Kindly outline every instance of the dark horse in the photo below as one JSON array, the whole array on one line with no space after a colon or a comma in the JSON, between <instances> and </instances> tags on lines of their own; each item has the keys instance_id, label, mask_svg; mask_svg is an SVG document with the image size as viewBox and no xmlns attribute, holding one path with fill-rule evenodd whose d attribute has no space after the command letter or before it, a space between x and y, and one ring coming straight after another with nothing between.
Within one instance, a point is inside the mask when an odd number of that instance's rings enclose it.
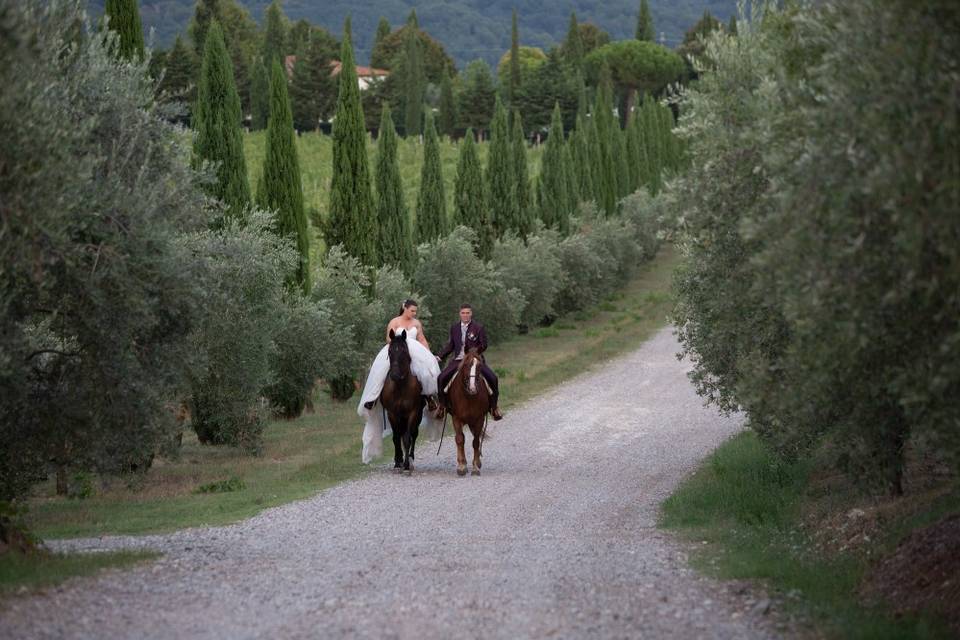
<instances>
[{"instance_id":1,"label":"dark horse","mask_svg":"<svg viewBox=\"0 0 960 640\"><path fill-rule=\"evenodd\" d=\"M464 425L468 425L473 436L473 462L472 475L479 475L481 470L481 450L486 416L489 410L489 392L485 381L480 373L481 357L475 349L470 349L465 355L449 388L447 395L451 409L450 413L456 434L457 456L457 473L461 476L466 474L465 438L463 429Z\"/></svg>"},{"instance_id":2,"label":"dark horse","mask_svg":"<svg viewBox=\"0 0 960 640\"><path fill-rule=\"evenodd\" d=\"M389 333L390 343L388 349L390 365L389 373L380 395L380 401L386 412L392 428L395 451L395 468L411 472L415 445L423 413L425 403L420 382L411 370L411 358L406 340L406 331L395 332L391 329Z\"/></svg>"}]
</instances>

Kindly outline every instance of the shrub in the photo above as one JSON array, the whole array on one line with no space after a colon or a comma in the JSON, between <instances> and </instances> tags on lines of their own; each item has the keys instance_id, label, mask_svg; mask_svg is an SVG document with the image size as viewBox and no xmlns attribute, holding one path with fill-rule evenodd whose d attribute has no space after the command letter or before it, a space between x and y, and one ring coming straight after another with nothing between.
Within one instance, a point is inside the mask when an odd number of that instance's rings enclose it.
<instances>
[{"instance_id":1,"label":"shrub","mask_svg":"<svg viewBox=\"0 0 960 640\"><path fill-rule=\"evenodd\" d=\"M562 276L558 245L559 233L541 227L536 234L528 237L526 245L516 235L510 234L495 244L492 261L500 275L503 283L509 289L515 289L523 295L525 303L520 312L520 324L529 327L535 326L551 318L555 315L553 306Z\"/></svg>"},{"instance_id":2,"label":"shrub","mask_svg":"<svg viewBox=\"0 0 960 640\"><path fill-rule=\"evenodd\" d=\"M196 352L205 356L204 366L191 378L191 408L192 424L201 442L207 444L227 444L242 447L253 452L259 451L265 411L260 402L261 391L276 382L275 369L279 354L274 338L282 332L288 314L277 311L284 308L284 281L298 266L298 254L288 239L281 239L270 231L271 220L269 214L253 211L246 228L229 219L222 230L210 230L195 234L184 241L192 253L204 261L205 314L190 337Z\"/></svg>"},{"instance_id":3,"label":"shrub","mask_svg":"<svg viewBox=\"0 0 960 640\"><path fill-rule=\"evenodd\" d=\"M492 265L484 263L472 252L476 233L465 227L458 227L448 236L418 247L419 261L413 280L418 290L429 292L428 300L434 315L434 321L444 327L457 320L460 303L469 302L474 308L474 317L486 327L489 339L493 342L505 339L516 333L521 311L526 303L521 291L504 285L501 275Z\"/></svg>"},{"instance_id":4,"label":"shrub","mask_svg":"<svg viewBox=\"0 0 960 640\"><path fill-rule=\"evenodd\" d=\"M186 336L200 308L194 273L197 266L175 241L177 233L207 224L210 216L177 131L155 115L152 83L146 75L146 63L118 63L106 50L113 38L93 37L77 4L29 1L0 6L4 35L0 40L0 79L6 89L0 93L2 232L0 236L0 437L0 500L16 498L47 474L52 461L66 489L67 471L120 471L150 456L175 430L175 423L163 406L181 390L183 368L193 361Z\"/></svg>"}]
</instances>

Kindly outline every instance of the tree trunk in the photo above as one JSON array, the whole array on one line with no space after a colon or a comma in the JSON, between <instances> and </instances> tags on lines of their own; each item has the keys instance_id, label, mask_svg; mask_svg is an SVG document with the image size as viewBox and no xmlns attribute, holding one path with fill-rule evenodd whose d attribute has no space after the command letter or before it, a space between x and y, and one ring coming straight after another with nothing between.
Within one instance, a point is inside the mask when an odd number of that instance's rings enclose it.
<instances>
[{"instance_id":1,"label":"tree trunk","mask_svg":"<svg viewBox=\"0 0 960 640\"><path fill-rule=\"evenodd\" d=\"M60 496L65 496L68 492L68 486L67 469L66 465L61 464L57 466L56 479L56 494Z\"/></svg>"}]
</instances>

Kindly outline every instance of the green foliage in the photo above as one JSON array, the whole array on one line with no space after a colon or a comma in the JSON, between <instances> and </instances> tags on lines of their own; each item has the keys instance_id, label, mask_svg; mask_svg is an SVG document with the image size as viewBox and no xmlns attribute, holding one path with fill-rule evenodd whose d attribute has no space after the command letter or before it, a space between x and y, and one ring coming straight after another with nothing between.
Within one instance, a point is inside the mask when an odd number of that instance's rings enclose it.
<instances>
[{"instance_id":1,"label":"green foliage","mask_svg":"<svg viewBox=\"0 0 960 640\"><path fill-rule=\"evenodd\" d=\"M456 69L453 60L447 53L441 43L417 26L411 27L409 17L407 24L394 31L374 46L371 58L371 65L377 68L392 70L399 64L405 55L408 41L408 33L415 35L422 60L424 77L429 83L439 84L444 74L450 75Z\"/></svg>"},{"instance_id":2,"label":"green foliage","mask_svg":"<svg viewBox=\"0 0 960 640\"><path fill-rule=\"evenodd\" d=\"M229 218L223 229L200 232L185 240L186 249L204 264L203 281L205 314L190 333L190 343L196 353L203 355L204 365L190 377L191 423L200 441L206 444L228 444L256 454L261 448L266 409L260 403L261 392L276 381L275 362L280 356L274 338L284 329L287 313L278 313L284 306L284 280L296 271L298 260L292 243L272 232L273 222L268 214L258 213L253 214L245 227Z\"/></svg>"},{"instance_id":3,"label":"green foliage","mask_svg":"<svg viewBox=\"0 0 960 640\"><path fill-rule=\"evenodd\" d=\"M0 92L0 137L3 141L4 168L0 175L5 232L0 237L0 373L0 501L17 498L55 466L61 472L93 471L118 472L150 458L171 436L175 426L164 407L181 389L183 371L195 362L184 336L202 309L193 274L196 264L176 243L176 234L208 224L207 203L188 164L189 155L180 145L181 135L151 108L154 87L143 63L119 64L85 23L77 5L30 1L5 4L0 12L6 35L0 41L0 81L11 90Z\"/></svg>"},{"instance_id":4,"label":"green foliage","mask_svg":"<svg viewBox=\"0 0 960 640\"><path fill-rule=\"evenodd\" d=\"M497 95L495 106L494 116L490 126L491 134L485 179L488 191L488 203L491 209L493 226L499 238L509 229L518 230L518 210L516 189L517 183L514 175L513 158L513 148L506 110Z\"/></svg>"},{"instance_id":5,"label":"green foliage","mask_svg":"<svg viewBox=\"0 0 960 640\"><path fill-rule=\"evenodd\" d=\"M158 101L165 104L174 103L183 103L187 105L192 105L196 98L195 88L193 84L195 70L198 66L195 60L193 50L186 45L182 38L178 37L170 51L160 58L155 53L151 60L151 68L155 59L159 59L162 63L151 75L155 78L159 78L156 88L156 97Z\"/></svg>"},{"instance_id":6,"label":"green foliage","mask_svg":"<svg viewBox=\"0 0 960 640\"><path fill-rule=\"evenodd\" d=\"M253 63L253 70L251 82L251 128L255 131L266 129L269 118L270 104L270 87L269 76L262 60L258 58Z\"/></svg>"},{"instance_id":7,"label":"green foliage","mask_svg":"<svg viewBox=\"0 0 960 640\"><path fill-rule=\"evenodd\" d=\"M571 130L574 126L580 90L580 77L563 58L557 49L553 49L550 53L545 62L537 67L535 71L525 78L514 100L515 107L522 114L524 123L529 131L537 131L546 130L550 125L554 106L559 103L562 113L564 127Z\"/></svg>"},{"instance_id":8,"label":"green foliage","mask_svg":"<svg viewBox=\"0 0 960 640\"><path fill-rule=\"evenodd\" d=\"M957 316L960 279L956 257L957 217L951 214L960 198L956 120L946 115L957 110L953 65L960 14L953 5L933 0L908 4L827 2L815 9L768 10L761 21L741 24L736 40L716 31L705 42L711 65L684 101L682 127L692 161L689 175L671 189L689 257L677 280L680 338L697 363L693 377L702 393L722 406L744 408L762 439L784 455L803 455L826 439L837 453L836 465L898 493L902 488L904 448L929 443L938 456L956 459L959 387Z\"/></svg>"},{"instance_id":9,"label":"green foliage","mask_svg":"<svg viewBox=\"0 0 960 640\"><path fill-rule=\"evenodd\" d=\"M651 93L658 93L669 83L679 80L686 69L681 57L666 47L650 42L635 40L623 40L604 45L589 54L586 58L586 67L591 77L597 78L603 65L609 66L614 84L621 90Z\"/></svg>"},{"instance_id":10,"label":"green foliage","mask_svg":"<svg viewBox=\"0 0 960 640\"><path fill-rule=\"evenodd\" d=\"M446 234L449 224L447 218L446 199L440 161L438 138L432 114L428 113L426 117L426 129L423 150L424 157L416 213L416 235L418 243L430 242Z\"/></svg>"},{"instance_id":11,"label":"green foliage","mask_svg":"<svg viewBox=\"0 0 960 640\"><path fill-rule=\"evenodd\" d=\"M386 37L390 35L391 31L390 23L385 16L381 16L377 26L377 29L375 33L373 49L377 51L377 48L382 46L382 44Z\"/></svg>"},{"instance_id":12,"label":"green foliage","mask_svg":"<svg viewBox=\"0 0 960 640\"><path fill-rule=\"evenodd\" d=\"M473 230L476 241L475 250L480 259L486 260L491 257L495 235L491 219L491 210L486 199L486 191L480 162L472 129L468 129L461 144L455 183L454 206L454 226L464 226Z\"/></svg>"},{"instance_id":13,"label":"green foliage","mask_svg":"<svg viewBox=\"0 0 960 640\"><path fill-rule=\"evenodd\" d=\"M376 232L366 144L367 139L356 74L350 30L349 19L345 25L341 56L342 66L339 78L337 104L333 132L333 169L330 192L329 215L325 235L328 246L343 244L346 251L368 265L376 264Z\"/></svg>"},{"instance_id":14,"label":"green foliage","mask_svg":"<svg viewBox=\"0 0 960 640\"><path fill-rule=\"evenodd\" d=\"M575 12L571 12L569 26L564 40L560 47L560 51L564 58L571 67L575 69L581 69L584 56L583 43L580 37L580 31L577 17Z\"/></svg>"},{"instance_id":15,"label":"green foliage","mask_svg":"<svg viewBox=\"0 0 960 640\"><path fill-rule=\"evenodd\" d=\"M418 248L419 262L414 278L415 288L429 293L428 300L436 322L455 321L461 303L470 302L474 308L474 317L486 327L489 339L493 342L500 341L516 334L520 313L525 305L525 300L519 290L507 288L502 281L499 272L476 256L472 250L476 240L472 231L464 227L458 227L449 235L429 244L422 245Z\"/></svg>"},{"instance_id":16,"label":"green foliage","mask_svg":"<svg viewBox=\"0 0 960 640\"><path fill-rule=\"evenodd\" d=\"M637 21L635 39L639 41L654 42L656 38L656 33L650 9L648 0L640 0L640 6Z\"/></svg>"},{"instance_id":17,"label":"green foliage","mask_svg":"<svg viewBox=\"0 0 960 640\"><path fill-rule=\"evenodd\" d=\"M449 75L444 75L441 82L439 112L439 134L452 137L455 131L458 119L456 104L453 91L453 84Z\"/></svg>"},{"instance_id":18,"label":"green foliage","mask_svg":"<svg viewBox=\"0 0 960 640\"><path fill-rule=\"evenodd\" d=\"M405 32L403 62L396 71L402 79L403 89L404 135L415 136L422 132L423 118L423 103L426 82L424 64L424 55L421 42L417 35L416 19L415 13L411 13L411 19Z\"/></svg>"},{"instance_id":19,"label":"green foliage","mask_svg":"<svg viewBox=\"0 0 960 640\"><path fill-rule=\"evenodd\" d=\"M527 147L520 114L514 111L512 122L512 158L511 162L515 183L514 192L516 196L515 222L508 227L524 238L532 231L534 218L536 214L534 210L528 171Z\"/></svg>"},{"instance_id":20,"label":"green foliage","mask_svg":"<svg viewBox=\"0 0 960 640\"><path fill-rule=\"evenodd\" d=\"M559 104L555 104L553 118L542 161L542 168L538 182L538 195L539 217L545 225L557 230L564 236L569 235L570 227L571 202L568 165L564 155L564 132Z\"/></svg>"},{"instance_id":21,"label":"green foliage","mask_svg":"<svg viewBox=\"0 0 960 640\"><path fill-rule=\"evenodd\" d=\"M509 234L495 245L492 261L498 272L505 287L519 291L525 303L519 313L519 324L528 327L534 327L555 316L553 304L562 279L561 265L559 256L558 237L555 232L540 228L536 233L528 236L525 243L517 236Z\"/></svg>"},{"instance_id":22,"label":"green foliage","mask_svg":"<svg viewBox=\"0 0 960 640\"><path fill-rule=\"evenodd\" d=\"M475 60L468 65L464 73L462 88L458 97L458 109L461 125L467 128L472 128L481 135L489 126L494 114L496 90L492 74L488 65L482 60Z\"/></svg>"},{"instance_id":23,"label":"green foliage","mask_svg":"<svg viewBox=\"0 0 960 640\"><path fill-rule=\"evenodd\" d=\"M591 162L590 143L587 126L582 117L578 114L576 128L571 134L569 144L571 148L571 155L577 188L577 198L578 202L590 201L595 193L593 183L593 175Z\"/></svg>"},{"instance_id":24,"label":"green foliage","mask_svg":"<svg viewBox=\"0 0 960 640\"><path fill-rule=\"evenodd\" d=\"M237 476L232 476L225 480L208 483L198 486L193 492L197 494L204 494L227 493L245 490L246 486L242 479Z\"/></svg>"},{"instance_id":25,"label":"green foliage","mask_svg":"<svg viewBox=\"0 0 960 640\"><path fill-rule=\"evenodd\" d=\"M548 55L539 47L518 46L517 68L514 72L513 53L512 49L505 52L501 57L497 66L497 75L499 83L502 87L508 87L515 81L514 95L525 83L547 60ZM517 73L517 79L512 81L513 73ZM507 97L511 90L507 89Z\"/></svg>"},{"instance_id":26,"label":"green foliage","mask_svg":"<svg viewBox=\"0 0 960 640\"><path fill-rule=\"evenodd\" d=\"M607 216L614 216L617 210L618 190L618 170L620 159L618 140L619 125L613 113L611 93L609 88L601 86L598 93L588 131L590 160L593 171L594 200Z\"/></svg>"},{"instance_id":27,"label":"green foliage","mask_svg":"<svg viewBox=\"0 0 960 640\"><path fill-rule=\"evenodd\" d=\"M143 29L139 13L139 0L105 0L105 13L109 20L108 27L117 34L117 55L123 59L141 61L145 58Z\"/></svg>"},{"instance_id":28,"label":"green foliage","mask_svg":"<svg viewBox=\"0 0 960 640\"><path fill-rule=\"evenodd\" d=\"M217 179L209 188L209 194L226 204L230 215L242 217L251 200L251 196L243 147L240 100L235 87L232 65L228 56L221 29L218 23L214 21L207 35L196 104L193 110L193 125L196 130L193 147L194 164L198 165L204 162L214 162Z\"/></svg>"},{"instance_id":29,"label":"green foliage","mask_svg":"<svg viewBox=\"0 0 960 640\"><path fill-rule=\"evenodd\" d=\"M298 131L317 129L321 120L327 120L332 113L336 97L336 80L331 74L331 64L332 59L328 42L320 36L314 36L309 39L305 52L299 54L295 63L290 88L294 124Z\"/></svg>"},{"instance_id":30,"label":"green foliage","mask_svg":"<svg viewBox=\"0 0 960 640\"><path fill-rule=\"evenodd\" d=\"M275 213L274 231L282 237L293 237L300 255L299 267L292 276L292 282L305 291L310 291L309 239L299 164L295 140L290 103L287 91L287 77L280 64L275 59L272 69L270 88L270 117L267 130L266 149L261 181L258 185L257 206Z\"/></svg>"},{"instance_id":31,"label":"green foliage","mask_svg":"<svg viewBox=\"0 0 960 640\"><path fill-rule=\"evenodd\" d=\"M283 12L280 0L273 0L265 11L265 23L261 56L268 69L272 67L275 61L284 67L285 63L287 33L286 17Z\"/></svg>"},{"instance_id":32,"label":"green foliage","mask_svg":"<svg viewBox=\"0 0 960 640\"><path fill-rule=\"evenodd\" d=\"M409 272L413 270L415 259L407 206L403 196L403 189L397 152L398 141L389 105L384 104L379 131L376 170L376 180L377 202L376 206L378 242L376 254L382 264L397 266Z\"/></svg>"}]
</instances>

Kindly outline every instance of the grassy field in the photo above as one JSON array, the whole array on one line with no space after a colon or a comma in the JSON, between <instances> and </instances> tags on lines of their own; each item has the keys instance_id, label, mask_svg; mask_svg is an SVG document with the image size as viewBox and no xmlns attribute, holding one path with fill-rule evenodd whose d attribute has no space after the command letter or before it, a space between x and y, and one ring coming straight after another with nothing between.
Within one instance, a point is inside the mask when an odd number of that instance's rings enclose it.
<instances>
[{"instance_id":1,"label":"grassy field","mask_svg":"<svg viewBox=\"0 0 960 640\"><path fill-rule=\"evenodd\" d=\"M95 496L80 500L54 496L54 486L41 485L30 501L28 524L43 538L162 532L190 526L226 524L255 514L262 509L309 496L342 480L358 477L369 471L359 461L361 425L355 411L356 397L345 403L332 401L322 388L315 396L315 411L292 421L275 421L266 428L263 456L249 457L229 448L201 446L191 431L186 433L178 460L158 459L142 486L131 487L116 479L105 484L98 480ZM638 347L645 338L665 324L670 305L669 283L676 256L672 249L665 249L657 259L642 269L624 289L593 310L564 317L553 325L493 346L488 353L489 362L501 373L503 406L507 409L614 355ZM209 484L213 492L198 491Z\"/></svg>"},{"instance_id":2,"label":"grassy field","mask_svg":"<svg viewBox=\"0 0 960 640\"><path fill-rule=\"evenodd\" d=\"M329 190L332 174L332 137L318 132L310 132L298 136L297 145L306 207L317 211L322 218L326 217L329 201ZM414 138L400 138L398 149L399 162L405 197L411 217L415 216L417 195L419 190L423 151L423 146ZM447 138L441 138L440 150L448 215L452 215L453 205L454 183L459 153L459 144ZM265 132L245 133L244 144L250 186L255 189L265 155ZM543 147L528 147L528 170L531 181L539 174ZM376 142L368 137L368 151L372 188L376 197L375 188L373 184L376 155ZM477 146L481 162L485 167L489 144L483 141ZM314 236L319 243L319 235Z\"/></svg>"},{"instance_id":3,"label":"grassy field","mask_svg":"<svg viewBox=\"0 0 960 640\"><path fill-rule=\"evenodd\" d=\"M27 556L17 553L0 554L0 596L34 592L57 584L70 577L90 575L107 568L119 568L156 558L157 553L125 551L124 552L60 555L62 554L38 554Z\"/></svg>"},{"instance_id":4,"label":"grassy field","mask_svg":"<svg viewBox=\"0 0 960 640\"><path fill-rule=\"evenodd\" d=\"M752 432L744 432L723 443L705 462L663 505L660 526L677 531L700 543L692 563L709 575L727 579L759 580L781 595L787 594L785 602L813 624L817 636L872 639L952 637L943 625L926 618L894 618L883 610L864 608L856 594L871 556L860 553L828 553L817 549L805 525L817 498L811 488L815 473L801 464L786 464L775 459ZM888 528L884 540L878 540L873 553L892 549L911 528L957 508L956 496L947 496L930 505L920 520L916 514L906 515ZM846 498L841 494L826 497L831 501L828 511L843 513L847 509L839 506Z\"/></svg>"}]
</instances>

